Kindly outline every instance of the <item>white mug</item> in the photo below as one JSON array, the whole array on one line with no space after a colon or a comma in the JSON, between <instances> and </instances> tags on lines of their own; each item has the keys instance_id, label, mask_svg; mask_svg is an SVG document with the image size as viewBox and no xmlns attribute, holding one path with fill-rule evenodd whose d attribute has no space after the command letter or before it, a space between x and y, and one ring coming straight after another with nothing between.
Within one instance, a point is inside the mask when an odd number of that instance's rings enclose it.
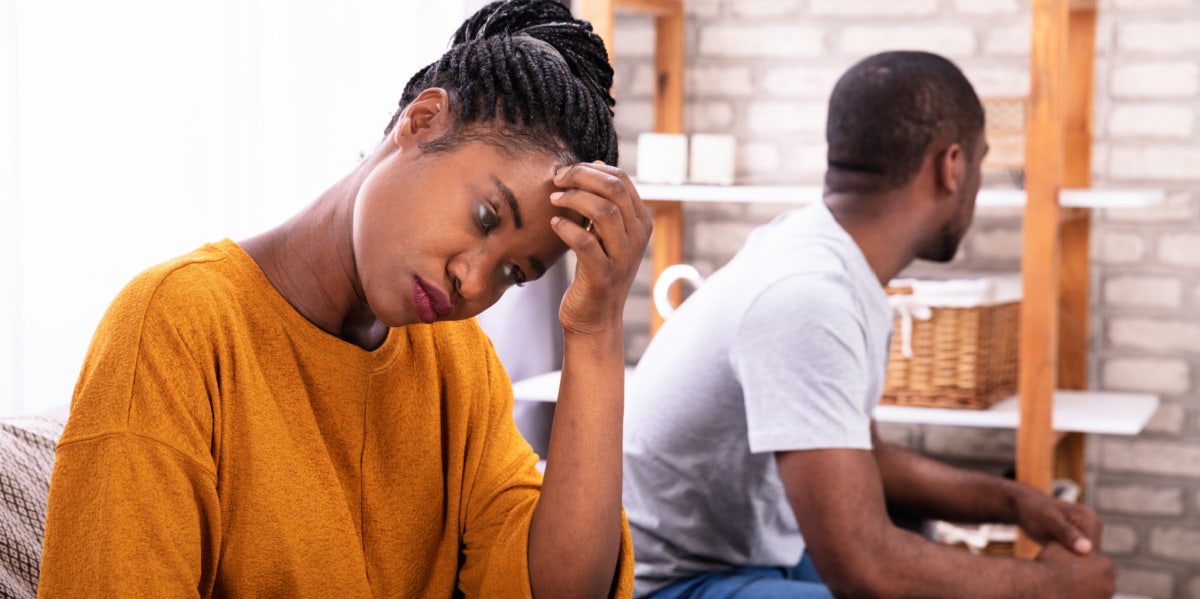
<instances>
[{"instance_id":1,"label":"white mug","mask_svg":"<svg viewBox=\"0 0 1200 599\"><path fill-rule=\"evenodd\" d=\"M692 283L697 288L703 283L704 278L695 267L685 264L675 264L664 269L655 282L652 289L652 296L655 309L661 317L665 319L673 313L676 307L671 305L669 294L671 286L678 280L686 280Z\"/></svg>"}]
</instances>

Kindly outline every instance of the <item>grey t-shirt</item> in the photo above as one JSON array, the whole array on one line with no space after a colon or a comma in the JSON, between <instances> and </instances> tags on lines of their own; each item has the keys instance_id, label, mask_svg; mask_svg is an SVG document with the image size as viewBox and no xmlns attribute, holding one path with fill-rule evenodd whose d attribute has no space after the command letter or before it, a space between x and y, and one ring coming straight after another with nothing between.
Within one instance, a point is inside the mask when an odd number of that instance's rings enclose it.
<instances>
[{"instance_id":1,"label":"grey t-shirt","mask_svg":"<svg viewBox=\"0 0 1200 599\"><path fill-rule=\"evenodd\" d=\"M823 448L871 449L870 422L882 390L892 321L888 299L857 245L822 204L784 214L756 230L732 261L711 276L664 324L647 350L628 385L625 419L623 502L631 525L635 551L635 597L644 595L678 579L737 566L794 566L806 547L778 475L774 452Z\"/></svg>"}]
</instances>

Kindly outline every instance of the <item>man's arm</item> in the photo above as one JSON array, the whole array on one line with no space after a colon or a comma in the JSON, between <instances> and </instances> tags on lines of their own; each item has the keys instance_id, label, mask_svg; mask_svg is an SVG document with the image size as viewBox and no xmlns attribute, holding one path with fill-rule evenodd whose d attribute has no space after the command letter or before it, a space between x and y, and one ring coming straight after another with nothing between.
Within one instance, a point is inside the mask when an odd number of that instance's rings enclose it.
<instances>
[{"instance_id":1,"label":"man's arm","mask_svg":"<svg viewBox=\"0 0 1200 599\"><path fill-rule=\"evenodd\" d=\"M850 597L970 597L974 598L1065 597L1110 597L1114 591L1112 563L1095 551L1082 557L1066 551L1046 550L1037 562L974 555L930 541L893 525L887 514L882 477L872 451L855 449L822 449L777 453L778 471L817 570L834 595Z\"/></svg>"},{"instance_id":2,"label":"man's arm","mask_svg":"<svg viewBox=\"0 0 1200 599\"><path fill-rule=\"evenodd\" d=\"M1090 539L1084 531L1099 528L1100 522L1095 512L1088 507L1051 498L1026 485L982 472L954 467L909 451L880 439L872 422L873 446L887 504L892 509L908 515L937 518L959 522L995 522L1017 524L1032 538L1041 543L1058 542L1080 554L1088 553L1099 539Z\"/></svg>"}]
</instances>

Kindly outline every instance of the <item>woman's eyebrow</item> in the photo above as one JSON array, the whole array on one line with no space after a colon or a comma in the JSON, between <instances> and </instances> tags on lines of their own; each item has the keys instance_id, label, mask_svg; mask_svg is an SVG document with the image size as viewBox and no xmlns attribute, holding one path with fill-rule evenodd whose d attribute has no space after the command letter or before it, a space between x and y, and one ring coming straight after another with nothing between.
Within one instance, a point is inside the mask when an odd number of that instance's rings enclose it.
<instances>
[{"instance_id":1,"label":"woman's eyebrow","mask_svg":"<svg viewBox=\"0 0 1200 599\"><path fill-rule=\"evenodd\" d=\"M517 229L521 229L523 225L523 221L518 203L512 191L496 176L492 174L492 179L500 194L508 205L512 214L514 224Z\"/></svg>"}]
</instances>

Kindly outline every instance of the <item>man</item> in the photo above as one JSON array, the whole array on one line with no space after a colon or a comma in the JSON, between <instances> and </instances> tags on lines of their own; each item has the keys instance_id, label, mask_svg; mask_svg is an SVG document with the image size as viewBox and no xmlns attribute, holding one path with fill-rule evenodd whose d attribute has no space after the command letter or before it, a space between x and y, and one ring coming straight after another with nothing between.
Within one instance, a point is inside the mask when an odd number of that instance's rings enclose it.
<instances>
[{"instance_id":1,"label":"man","mask_svg":"<svg viewBox=\"0 0 1200 599\"><path fill-rule=\"evenodd\" d=\"M868 57L848 70L833 89L827 125L828 162L823 203L784 215L757 230L734 259L716 273L673 314L649 346L631 382L626 409L624 497L636 548L636 596L675 597L1108 597L1114 592L1112 564L1096 550L1101 525L1091 509L1055 500L1019 483L938 463L879 440L872 417L882 390L893 317L883 286L915 259L949 262L971 222L986 148L983 109L970 83L949 60L924 52L890 52ZM894 525L889 515L1016 523L1046 547L1035 562L973 555L934 543Z\"/></svg>"}]
</instances>

